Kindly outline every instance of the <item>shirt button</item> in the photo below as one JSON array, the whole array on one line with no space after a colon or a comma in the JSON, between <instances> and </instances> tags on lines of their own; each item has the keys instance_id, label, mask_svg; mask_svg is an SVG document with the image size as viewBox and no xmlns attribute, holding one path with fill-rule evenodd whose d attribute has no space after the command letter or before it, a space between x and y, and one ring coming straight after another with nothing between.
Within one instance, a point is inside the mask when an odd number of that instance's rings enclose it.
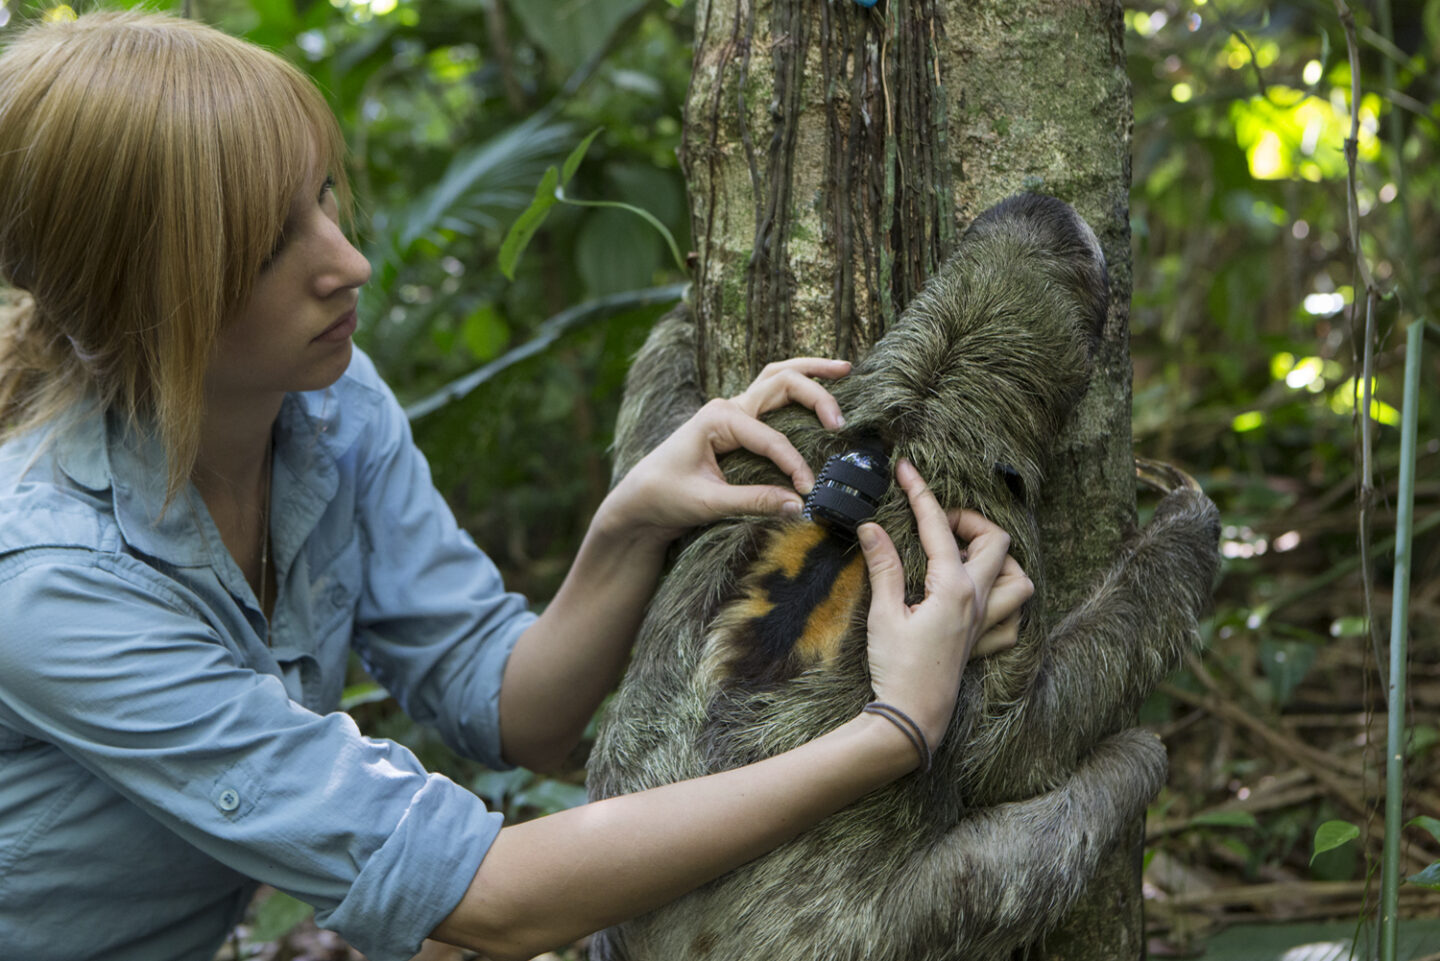
<instances>
[{"instance_id":1,"label":"shirt button","mask_svg":"<svg viewBox=\"0 0 1440 961\"><path fill-rule=\"evenodd\" d=\"M233 789L225 789L218 796L216 800L217 807L222 811L228 813L235 811L239 807L240 801L240 797L237 791Z\"/></svg>"}]
</instances>

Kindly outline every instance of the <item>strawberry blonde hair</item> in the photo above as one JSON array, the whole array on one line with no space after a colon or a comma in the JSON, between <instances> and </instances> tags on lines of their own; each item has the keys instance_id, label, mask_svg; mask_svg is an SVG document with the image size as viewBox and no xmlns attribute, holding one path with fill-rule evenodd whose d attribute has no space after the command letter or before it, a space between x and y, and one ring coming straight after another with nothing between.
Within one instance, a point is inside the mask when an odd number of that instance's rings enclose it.
<instances>
[{"instance_id":1,"label":"strawberry blonde hair","mask_svg":"<svg viewBox=\"0 0 1440 961\"><path fill-rule=\"evenodd\" d=\"M304 74L274 54L201 24L154 13L96 12L68 22L37 23L25 29L0 52L0 442L97 404L160 439L167 453L167 501L184 488L196 458L204 406L204 379L221 324L248 300L257 277L278 243L292 199L315 175L316 164L334 176L343 210L349 208L343 173L344 146L339 127L322 95Z\"/></svg>"}]
</instances>

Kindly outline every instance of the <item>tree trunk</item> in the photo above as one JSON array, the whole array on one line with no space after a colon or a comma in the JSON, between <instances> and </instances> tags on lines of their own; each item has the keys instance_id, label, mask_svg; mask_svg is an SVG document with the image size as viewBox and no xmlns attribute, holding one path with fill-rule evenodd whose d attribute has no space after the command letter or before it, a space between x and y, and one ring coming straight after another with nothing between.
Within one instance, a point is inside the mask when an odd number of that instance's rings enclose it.
<instances>
[{"instance_id":1,"label":"tree trunk","mask_svg":"<svg viewBox=\"0 0 1440 961\"><path fill-rule=\"evenodd\" d=\"M993 203L1021 190L1035 190L1066 199L1096 229L1109 262L1112 302L1088 394L1069 425L1041 507L1051 603L1068 608L1134 524L1134 486L1130 444L1130 371L1127 334L1131 280L1128 210L1131 105L1125 68L1121 6L1114 0L886 0L868 10L846 0L700 0L682 156L689 185L698 262L694 306L700 337L700 369L710 395L734 395L770 360L801 354L859 358L943 261L970 220ZM1112 961L1143 956L1138 827L1135 846L1114 856L1070 919L1032 957Z\"/></svg>"}]
</instances>

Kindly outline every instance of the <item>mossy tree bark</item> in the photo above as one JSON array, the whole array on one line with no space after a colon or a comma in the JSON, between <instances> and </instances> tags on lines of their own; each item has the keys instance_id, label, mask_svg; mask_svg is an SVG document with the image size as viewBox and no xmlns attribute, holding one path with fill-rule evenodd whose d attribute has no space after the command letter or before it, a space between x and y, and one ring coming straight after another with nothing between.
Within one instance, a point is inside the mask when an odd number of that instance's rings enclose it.
<instances>
[{"instance_id":1,"label":"mossy tree bark","mask_svg":"<svg viewBox=\"0 0 1440 961\"><path fill-rule=\"evenodd\" d=\"M770 360L801 354L859 358L945 258L969 220L995 202L1021 190L1038 190L1067 200L1096 228L1109 263L1112 303L1089 392L1069 427L1041 509L1052 603L1069 607L1134 524L1134 482L1129 440L1130 370L1127 331L1131 282L1128 211L1131 104L1124 62L1122 9L1116 0L884 0L869 11L847 0L699 0L694 68L681 155L690 187L697 265L693 304L699 325L701 370L710 395L733 395ZM1073 917L1029 957L1114 961L1143 955L1137 826L1135 847L1115 855Z\"/></svg>"}]
</instances>

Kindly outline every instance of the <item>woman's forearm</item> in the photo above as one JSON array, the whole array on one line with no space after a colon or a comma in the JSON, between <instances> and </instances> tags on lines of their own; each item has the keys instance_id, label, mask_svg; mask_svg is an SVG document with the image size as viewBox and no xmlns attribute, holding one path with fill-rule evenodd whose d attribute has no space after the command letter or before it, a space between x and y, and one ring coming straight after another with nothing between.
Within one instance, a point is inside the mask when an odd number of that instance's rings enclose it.
<instances>
[{"instance_id":1,"label":"woman's forearm","mask_svg":"<svg viewBox=\"0 0 1440 961\"><path fill-rule=\"evenodd\" d=\"M776 847L847 804L916 767L916 751L893 724L872 715L861 715L831 732L785 754L746 767L591 804L501 830L459 906L434 932L437 938L485 952L494 959L525 958L656 907Z\"/></svg>"}]
</instances>

